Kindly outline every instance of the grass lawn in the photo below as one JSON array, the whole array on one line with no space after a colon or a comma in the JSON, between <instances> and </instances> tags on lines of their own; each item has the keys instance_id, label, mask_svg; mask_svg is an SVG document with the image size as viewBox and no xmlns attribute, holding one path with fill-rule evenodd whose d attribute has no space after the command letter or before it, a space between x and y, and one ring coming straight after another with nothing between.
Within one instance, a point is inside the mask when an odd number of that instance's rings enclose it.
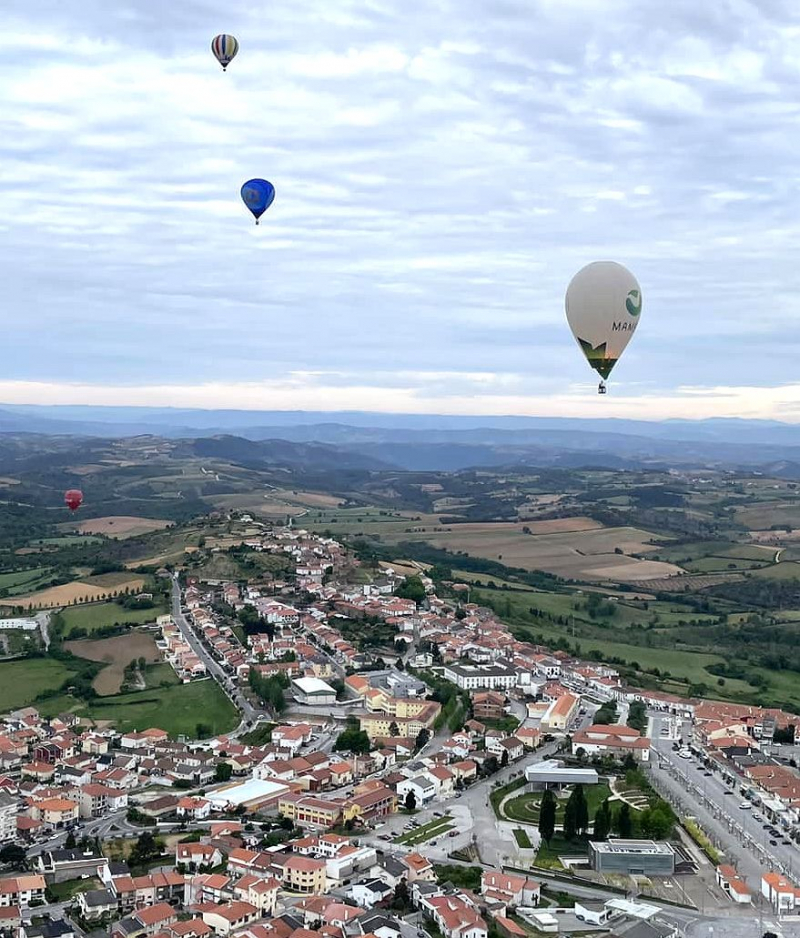
<instances>
[{"instance_id":1,"label":"grass lawn","mask_svg":"<svg viewBox=\"0 0 800 938\"><path fill-rule=\"evenodd\" d=\"M526 831L522 829L517 828L512 831L518 846L522 849L532 849L532 844Z\"/></svg>"},{"instance_id":2,"label":"grass lawn","mask_svg":"<svg viewBox=\"0 0 800 938\"><path fill-rule=\"evenodd\" d=\"M66 663L48 658L33 658L0 663L0 712L5 712L32 704L40 692L59 687L75 670Z\"/></svg>"},{"instance_id":3,"label":"grass lawn","mask_svg":"<svg viewBox=\"0 0 800 938\"><path fill-rule=\"evenodd\" d=\"M171 665L165 662L158 663L146 666L146 683L148 688L152 688L157 687L164 683L171 685L175 685L180 683L179 679Z\"/></svg>"},{"instance_id":4,"label":"grass lawn","mask_svg":"<svg viewBox=\"0 0 800 938\"><path fill-rule=\"evenodd\" d=\"M561 869L562 865L559 859L561 855L570 856L587 855L587 844L581 841L569 842L561 835L555 834L549 845L542 841L534 863L540 867L556 869Z\"/></svg>"},{"instance_id":5,"label":"grass lawn","mask_svg":"<svg viewBox=\"0 0 800 938\"><path fill-rule=\"evenodd\" d=\"M507 802L504 809L507 819L532 824L538 824L539 818L539 806L541 799L541 792L524 794ZM588 809L590 822L593 821L595 813L600 805L611 793L608 785L591 785L584 788ZM564 812L567 799L559 799L556 815L556 824L563 823Z\"/></svg>"},{"instance_id":6,"label":"grass lawn","mask_svg":"<svg viewBox=\"0 0 800 938\"><path fill-rule=\"evenodd\" d=\"M198 723L206 724L214 735L229 732L239 724L238 713L214 680L206 680L187 684L178 684L164 688L157 687L134 693L105 697L91 703L87 709L87 715L96 721L111 720L121 732L146 729L153 727L164 729L173 737L183 734L194 737Z\"/></svg>"},{"instance_id":7,"label":"grass lawn","mask_svg":"<svg viewBox=\"0 0 800 938\"><path fill-rule=\"evenodd\" d=\"M394 842L399 845L404 845L413 846L430 840L437 836L450 830L453 828L451 816L445 815L444 817L435 819L428 823L412 830L397 838Z\"/></svg>"},{"instance_id":8,"label":"grass lawn","mask_svg":"<svg viewBox=\"0 0 800 938\"><path fill-rule=\"evenodd\" d=\"M65 902L81 893L94 889L99 889L102 885L96 878L79 878L59 883L54 883L49 886L48 891L52 894L54 902Z\"/></svg>"},{"instance_id":9,"label":"grass lawn","mask_svg":"<svg viewBox=\"0 0 800 938\"><path fill-rule=\"evenodd\" d=\"M73 628L83 628L89 633L103 627L117 624L141 624L155 621L157 617L167 610L161 606L157 606L151 609L135 610L129 610L114 602L81 605L65 608L61 614L65 623L64 630L64 637L68 637Z\"/></svg>"}]
</instances>

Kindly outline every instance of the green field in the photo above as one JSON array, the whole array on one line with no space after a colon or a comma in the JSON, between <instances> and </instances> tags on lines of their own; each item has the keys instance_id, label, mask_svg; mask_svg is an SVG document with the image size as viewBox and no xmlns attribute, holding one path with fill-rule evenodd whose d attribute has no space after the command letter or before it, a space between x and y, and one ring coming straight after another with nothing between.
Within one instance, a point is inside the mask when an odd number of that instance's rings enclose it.
<instances>
[{"instance_id":1,"label":"green field","mask_svg":"<svg viewBox=\"0 0 800 938\"><path fill-rule=\"evenodd\" d=\"M43 691L59 687L75 670L66 663L49 658L34 658L0 663L0 713L31 705L39 705L34 703L36 696Z\"/></svg>"},{"instance_id":2,"label":"green field","mask_svg":"<svg viewBox=\"0 0 800 938\"><path fill-rule=\"evenodd\" d=\"M51 568L43 566L39 566L31 569L15 571L0 574L0 590L5 589L10 589L23 586L42 577L49 572Z\"/></svg>"},{"instance_id":3,"label":"green field","mask_svg":"<svg viewBox=\"0 0 800 938\"><path fill-rule=\"evenodd\" d=\"M193 737L198 723L206 724L214 735L229 732L237 726L239 721L238 713L215 681L208 680L185 684L179 684L164 688L155 688L135 693L102 698L88 706L86 715L97 721L108 720L113 721L117 729L123 732L157 727L166 730L172 737L184 734Z\"/></svg>"},{"instance_id":4,"label":"green field","mask_svg":"<svg viewBox=\"0 0 800 938\"><path fill-rule=\"evenodd\" d=\"M164 606L157 606L151 609L137 610L129 610L116 603L107 602L69 607L63 610L61 614L64 621L64 638L68 637L72 630L78 628L83 628L89 633L106 626L117 624L128 624L133 625L154 622L157 617L167 611Z\"/></svg>"},{"instance_id":5,"label":"green field","mask_svg":"<svg viewBox=\"0 0 800 938\"><path fill-rule=\"evenodd\" d=\"M800 579L800 563L794 562L783 562L771 565L752 572L753 576L766 579L784 580L791 579Z\"/></svg>"}]
</instances>

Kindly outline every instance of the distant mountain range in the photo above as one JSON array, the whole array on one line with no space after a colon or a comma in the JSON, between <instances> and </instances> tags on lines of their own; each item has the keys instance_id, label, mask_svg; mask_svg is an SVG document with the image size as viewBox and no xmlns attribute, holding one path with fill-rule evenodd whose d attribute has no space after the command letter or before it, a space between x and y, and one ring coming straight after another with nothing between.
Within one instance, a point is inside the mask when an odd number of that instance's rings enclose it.
<instances>
[{"instance_id":1,"label":"distant mountain range","mask_svg":"<svg viewBox=\"0 0 800 938\"><path fill-rule=\"evenodd\" d=\"M123 407L0 405L0 433L34 433L62 436L117 438L148 435L196 443L199 456L235 450L241 464L275 463L359 469L456 470L474 467L499 467L517 465L605 466L616 469L676 465L756 468L788 478L800 478L800 424L735 419L640 421L609 418L602 420L554 418L401 415L360 412L323 413L319 412L248 411Z\"/></svg>"}]
</instances>

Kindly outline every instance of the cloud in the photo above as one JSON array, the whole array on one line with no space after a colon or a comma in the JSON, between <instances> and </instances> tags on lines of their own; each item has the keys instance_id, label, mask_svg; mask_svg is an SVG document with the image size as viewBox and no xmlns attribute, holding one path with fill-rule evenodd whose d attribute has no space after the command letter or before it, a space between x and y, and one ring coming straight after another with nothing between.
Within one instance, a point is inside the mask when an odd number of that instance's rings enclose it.
<instances>
[{"instance_id":1,"label":"cloud","mask_svg":"<svg viewBox=\"0 0 800 938\"><path fill-rule=\"evenodd\" d=\"M671 0L668 11L633 0L430 0L426 4L396 0L301 0L271 8L234 0L221 9L209 0L155 6L146 0L41 0L9 0L0 44L5 70L0 96L4 164L0 187L0 274L4 282L4 400L45 393L119 403L204 401L203 406L252 406L251 392L268 407L328 406L436 412L571 412L690 416L703 412L795 418L796 332L800 303L795 147L786 127L796 120L800 95L800 14L780 0L719 6ZM590 373L565 325L562 294L575 269L599 257L619 259L637 274L646 296L642 324L614 375L617 388L599 411ZM238 197L241 182L258 174L275 182L278 198L257 230ZM223 29L238 36L242 50L225 75L210 56L210 39ZM297 385L296 374L331 375Z\"/></svg>"}]
</instances>

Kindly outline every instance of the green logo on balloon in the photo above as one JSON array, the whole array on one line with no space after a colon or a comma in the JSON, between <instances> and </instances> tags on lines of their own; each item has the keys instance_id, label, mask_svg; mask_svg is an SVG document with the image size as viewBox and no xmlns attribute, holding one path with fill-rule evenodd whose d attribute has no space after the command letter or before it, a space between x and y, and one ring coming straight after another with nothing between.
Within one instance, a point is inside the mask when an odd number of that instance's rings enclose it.
<instances>
[{"instance_id":1,"label":"green logo on balloon","mask_svg":"<svg viewBox=\"0 0 800 938\"><path fill-rule=\"evenodd\" d=\"M642 298L639 290L631 290L628 294L625 304L628 313L635 318L640 314L642 306Z\"/></svg>"}]
</instances>

